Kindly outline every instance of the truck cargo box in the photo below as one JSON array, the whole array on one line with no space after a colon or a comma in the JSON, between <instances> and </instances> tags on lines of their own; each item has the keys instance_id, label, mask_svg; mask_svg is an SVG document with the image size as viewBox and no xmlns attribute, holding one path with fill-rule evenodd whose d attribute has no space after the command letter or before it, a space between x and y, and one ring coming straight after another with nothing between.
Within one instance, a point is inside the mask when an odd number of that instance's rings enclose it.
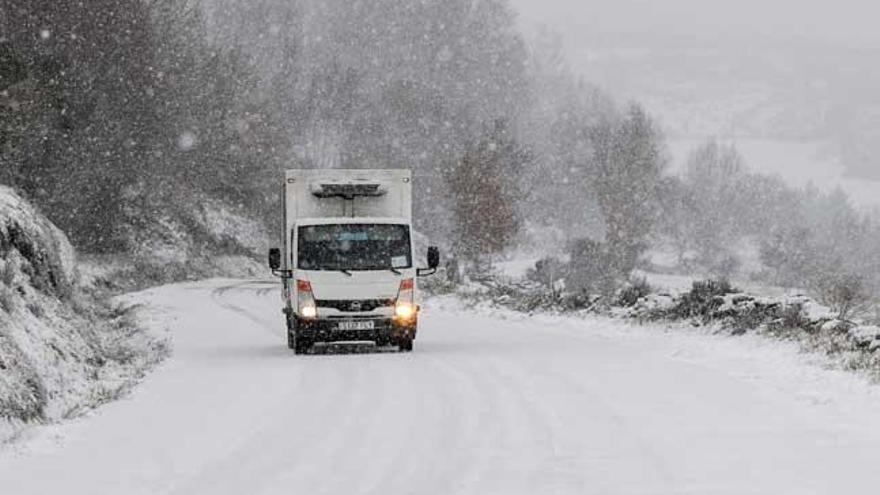
<instances>
[{"instance_id":1,"label":"truck cargo box","mask_svg":"<svg viewBox=\"0 0 880 495\"><path fill-rule=\"evenodd\" d=\"M410 223L412 215L411 197L412 183L411 170L334 170L318 169L316 170L290 170L286 172L285 193L287 230L290 231L297 219L310 219L348 217L357 218L398 218Z\"/></svg>"}]
</instances>

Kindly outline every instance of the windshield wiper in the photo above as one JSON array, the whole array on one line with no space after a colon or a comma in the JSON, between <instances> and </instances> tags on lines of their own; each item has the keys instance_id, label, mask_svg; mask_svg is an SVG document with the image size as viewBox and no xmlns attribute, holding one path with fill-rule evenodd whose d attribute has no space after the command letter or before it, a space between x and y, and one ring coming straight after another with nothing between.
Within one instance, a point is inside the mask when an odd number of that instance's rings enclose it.
<instances>
[{"instance_id":1,"label":"windshield wiper","mask_svg":"<svg viewBox=\"0 0 880 495\"><path fill-rule=\"evenodd\" d=\"M350 277L354 275L347 269L343 268L322 268L321 271L340 272Z\"/></svg>"},{"instance_id":2,"label":"windshield wiper","mask_svg":"<svg viewBox=\"0 0 880 495\"><path fill-rule=\"evenodd\" d=\"M373 267L365 268L365 270L372 271L382 271L387 270L392 272L397 275L403 275L403 272L394 267L386 267L376 266L378 267Z\"/></svg>"},{"instance_id":3,"label":"windshield wiper","mask_svg":"<svg viewBox=\"0 0 880 495\"><path fill-rule=\"evenodd\" d=\"M403 272L393 267L389 268L382 268L376 267L378 268L366 268L362 270L371 271L389 270L397 275L403 275ZM340 272L346 275L351 277L353 275L349 269L341 268L324 268L323 271L329 271Z\"/></svg>"}]
</instances>

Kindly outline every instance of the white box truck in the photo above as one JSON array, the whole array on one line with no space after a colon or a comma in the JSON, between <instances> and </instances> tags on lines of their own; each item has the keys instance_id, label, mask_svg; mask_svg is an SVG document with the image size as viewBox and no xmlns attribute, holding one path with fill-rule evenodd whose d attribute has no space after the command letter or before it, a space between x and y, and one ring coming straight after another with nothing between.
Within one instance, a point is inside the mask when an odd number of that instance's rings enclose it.
<instances>
[{"instance_id":1,"label":"white box truck","mask_svg":"<svg viewBox=\"0 0 880 495\"><path fill-rule=\"evenodd\" d=\"M287 325L288 346L298 354L306 353L315 343L368 341L380 346L396 346L403 352L411 351L417 332L419 311L418 296L418 277L435 273L441 259L437 247L428 247L426 268L418 268L414 249L412 225L412 173L408 170L288 170L284 182L284 247L269 250L269 266L283 281L284 312Z\"/></svg>"}]
</instances>

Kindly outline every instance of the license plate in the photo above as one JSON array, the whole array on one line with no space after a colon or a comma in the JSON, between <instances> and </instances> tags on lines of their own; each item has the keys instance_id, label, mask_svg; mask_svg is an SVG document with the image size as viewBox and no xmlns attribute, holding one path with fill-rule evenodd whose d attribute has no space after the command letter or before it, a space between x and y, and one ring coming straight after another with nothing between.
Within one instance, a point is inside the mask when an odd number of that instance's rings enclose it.
<instances>
[{"instance_id":1,"label":"license plate","mask_svg":"<svg viewBox=\"0 0 880 495\"><path fill-rule=\"evenodd\" d=\"M345 321L339 322L338 326L338 330L343 331L350 331L373 330L375 327L375 322L370 320L365 321Z\"/></svg>"}]
</instances>

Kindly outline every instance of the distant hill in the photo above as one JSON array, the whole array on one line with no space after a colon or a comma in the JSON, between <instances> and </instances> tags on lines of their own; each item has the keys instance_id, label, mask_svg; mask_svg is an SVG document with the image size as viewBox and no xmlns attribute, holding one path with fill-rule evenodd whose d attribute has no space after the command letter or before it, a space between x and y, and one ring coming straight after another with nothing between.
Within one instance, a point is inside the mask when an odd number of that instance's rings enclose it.
<instances>
[{"instance_id":1,"label":"distant hill","mask_svg":"<svg viewBox=\"0 0 880 495\"><path fill-rule=\"evenodd\" d=\"M679 139L712 136L734 139L759 139L829 143L828 148L854 178L880 179L880 130L880 64L880 50L818 43L813 41L762 38L745 40L720 38L700 39L652 36L611 36L605 35L571 47L575 64L588 78L611 91L621 100L637 99L658 117L670 137Z\"/></svg>"}]
</instances>

